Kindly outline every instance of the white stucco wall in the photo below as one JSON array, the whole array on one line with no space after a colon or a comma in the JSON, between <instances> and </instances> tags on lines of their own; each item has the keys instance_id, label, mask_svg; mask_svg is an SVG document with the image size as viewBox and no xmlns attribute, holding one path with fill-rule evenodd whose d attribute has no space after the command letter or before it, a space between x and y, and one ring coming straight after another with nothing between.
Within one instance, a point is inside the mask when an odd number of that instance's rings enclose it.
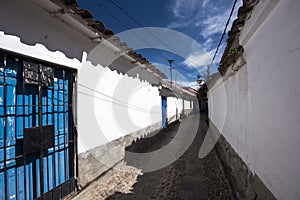
<instances>
[{"instance_id":1,"label":"white stucco wall","mask_svg":"<svg viewBox=\"0 0 300 200\"><path fill-rule=\"evenodd\" d=\"M248 99L247 76L247 66L243 66L236 74L236 75L223 82L221 77L218 81L209 91L209 97L208 95L209 104L209 116L219 130L230 143L234 149L238 149L238 152L242 159L249 165L251 160L249 157L251 154L249 147L250 139L248 121Z\"/></svg>"},{"instance_id":2,"label":"white stucco wall","mask_svg":"<svg viewBox=\"0 0 300 200\"><path fill-rule=\"evenodd\" d=\"M112 62L106 59L120 57L120 50L106 44L99 47L104 49L97 59L89 59L96 62L87 66L87 70L81 70L86 57L86 52L88 53L98 45L91 40L87 35L59 19L54 13L50 14L47 10L36 4L36 2L43 4L51 1L25 1L11 0L11 1L0 1L0 48L34 58L65 66L72 68L78 69L77 120L79 139L78 147L80 153L128 134L156 123L161 124L161 98L157 87L152 86L147 82L143 80L149 80L153 83L158 82L158 78L146 70L135 66L130 60L122 58ZM103 64L111 63L111 68L120 70L130 75L130 77L111 70Z\"/></svg>"},{"instance_id":3,"label":"white stucco wall","mask_svg":"<svg viewBox=\"0 0 300 200\"><path fill-rule=\"evenodd\" d=\"M125 76L100 65L95 66L91 64L86 66L85 64L87 75L92 81L83 77L79 73L78 98L78 129L80 136L80 140L79 153L80 153L106 143L149 126L157 123L161 124L162 117L161 108L161 98L157 87L153 87L148 83L132 77Z\"/></svg>"},{"instance_id":4,"label":"white stucco wall","mask_svg":"<svg viewBox=\"0 0 300 200\"><path fill-rule=\"evenodd\" d=\"M168 97L167 100L167 113L168 121L170 122L175 121L173 120L179 119L180 114L182 113L183 105L183 100L179 98L173 97ZM176 109L177 111L177 119L176 117Z\"/></svg>"},{"instance_id":5,"label":"white stucco wall","mask_svg":"<svg viewBox=\"0 0 300 200\"><path fill-rule=\"evenodd\" d=\"M0 32L1 42L0 47L12 51L40 59L74 68L79 68L77 61L81 61L82 53L84 51L88 52L95 46L89 38L74 29L54 16L31 1L24 1L13 0L9 1L0 1Z\"/></svg>"},{"instance_id":6,"label":"white stucco wall","mask_svg":"<svg viewBox=\"0 0 300 200\"><path fill-rule=\"evenodd\" d=\"M20 52L26 55L57 63L72 65L72 63L66 63L66 60L61 60L62 56L68 58L71 60L76 59L81 61L82 52L88 52L95 46L90 39L80 32L75 30L67 24L61 21L56 16L51 16L49 12L35 4L33 1L24 1L13 0L9 1L0 1L0 31L9 36L12 37L16 36L23 45L13 46L13 44L9 44L11 40L6 39L1 42L5 49L11 50L15 52Z\"/></svg>"},{"instance_id":7,"label":"white stucco wall","mask_svg":"<svg viewBox=\"0 0 300 200\"><path fill-rule=\"evenodd\" d=\"M192 109L192 108L191 104L189 100L184 100L184 109Z\"/></svg>"},{"instance_id":8,"label":"white stucco wall","mask_svg":"<svg viewBox=\"0 0 300 200\"><path fill-rule=\"evenodd\" d=\"M191 100L185 100L180 98L172 97L168 97L167 100L167 113L168 121L171 122L175 121L175 120L180 118L180 115L182 115L184 111L185 114L190 114L191 112L194 108L194 102ZM177 119L176 116L176 112L177 114Z\"/></svg>"},{"instance_id":9,"label":"white stucco wall","mask_svg":"<svg viewBox=\"0 0 300 200\"><path fill-rule=\"evenodd\" d=\"M300 45L300 1L296 0L285 1L280 0L276 6L276 1L261 1L255 8L251 18L246 23L240 37L240 41L244 47L244 56L247 64L222 84L217 84L209 91L209 114L210 118L253 172L257 174L274 195L279 199L286 200L293 200L300 199L300 175L299 171L300 161L300 105L300 81L299 77L300 71L299 63ZM223 128L224 110L226 115Z\"/></svg>"}]
</instances>

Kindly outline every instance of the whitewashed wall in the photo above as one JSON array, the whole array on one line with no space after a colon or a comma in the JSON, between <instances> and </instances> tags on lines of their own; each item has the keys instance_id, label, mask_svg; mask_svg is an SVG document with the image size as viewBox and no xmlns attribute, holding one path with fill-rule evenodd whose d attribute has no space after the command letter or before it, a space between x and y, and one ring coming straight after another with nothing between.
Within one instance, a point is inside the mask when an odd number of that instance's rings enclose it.
<instances>
[{"instance_id":1,"label":"whitewashed wall","mask_svg":"<svg viewBox=\"0 0 300 200\"><path fill-rule=\"evenodd\" d=\"M100 65L95 66L93 65L86 65L88 75L94 82L82 77L79 73L78 100L78 130L80 134L79 152L83 152L121 137L152 125L157 124L161 125L162 116L161 109L161 98L157 87L153 87L148 83L135 78L130 77L119 74L115 71L111 71L109 68L105 68Z\"/></svg>"},{"instance_id":2,"label":"whitewashed wall","mask_svg":"<svg viewBox=\"0 0 300 200\"><path fill-rule=\"evenodd\" d=\"M168 121L171 122L175 121L175 120L180 118L180 115L182 115L184 111L185 114L191 114L194 108L194 102L190 100L185 100L180 98L172 97L168 97L167 100L167 113ZM176 114L177 112L177 116L176 118Z\"/></svg>"},{"instance_id":3,"label":"whitewashed wall","mask_svg":"<svg viewBox=\"0 0 300 200\"><path fill-rule=\"evenodd\" d=\"M229 78L228 80L224 82L220 78L218 81L209 91L209 116L219 130L230 143L234 149L238 149L238 152L241 157L246 163L250 164L251 159L250 158L251 153L249 148L250 142L250 138L248 122L248 105L247 70L247 66L243 66L234 76Z\"/></svg>"},{"instance_id":4,"label":"whitewashed wall","mask_svg":"<svg viewBox=\"0 0 300 200\"><path fill-rule=\"evenodd\" d=\"M191 101L187 100L184 100L184 109L192 109L193 107L191 105Z\"/></svg>"},{"instance_id":5,"label":"whitewashed wall","mask_svg":"<svg viewBox=\"0 0 300 200\"><path fill-rule=\"evenodd\" d=\"M132 66L131 62L127 60L121 59L117 62L112 62L113 68L124 69L132 77L125 76L109 69L103 65L111 56L100 55L97 59L92 59L94 62L90 67L88 74L81 70L85 59L86 52L89 52L96 47L97 43L93 43L91 39L78 30L60 20L55 14L51 14L43 8L32 1L24 1L12 0L10 1L0 1L0 48L35 58L66 66L72 68L78 69L78 92L77 96L78 118L77 118L79 138L79 153L108 142L151 125L158 123L161 125L161 99L157 87L151 86L148 82L137 79L140 77L144 80L148 78L154 82L158 81L157 77L151 77L146 70ZM100 48L106 49L103 52L116 56L118 50L105 45ZM43 4L42 1L36 1Z\"/></svg>"},{"instance_id":6,"label":"whitewashed wall","mask_svg":"<svg viewBox=\"0 0 300 200\"><path fill-rule=\"evenodd\" d=\"M210 118L253 172L257 174L274 195L279 199L286 200L293 200L300 199L300 175L299 171L300 161L300 105L300 81L299 77L300 71L299 63L300 47L300 1L296 0L284 1L285 0L275 1L269 0L260 2L255 8L251 18L247 21L240 37L240 41L244 47L244 55L247 64L240 69L236 74L224 82L220 81L209 91L209 114ZM225 116L225 123L222 122Z\"/></svg>"},{"instance_id":7,"label":"whitewashed wall","mask_svg":"<svg viewBox=\"0 0 300 200\"><path fill-rule=\"evenodd\" d=\"M171 122L177 119L179 119L180 114L182 113L183 105L183 100L179 98L173 97L168 97L167 100L167 117L169 122ZM177 113L177 117L176 118L176 113ZM176 111L177 109L177 112Z\"/></svg>"},{"instance_id":8,"label":"whitewashed wall","mask_svg":"<svg viewBox=\"0 0 300 200\"><path fill-rule=\"evenodd\" d=\"M40 59L74 68L78 68L80 65L78 61L81 61L82 53L83 51L89 52L95 45L91 40L81 33L73 29L65 23L57 19L57 17L51 17L49 13L31 1L28 0L24 1L13 0L9 1L0 1L0 36L1 40L0 47L12 51Z\"/></svg>"}]
</instances>

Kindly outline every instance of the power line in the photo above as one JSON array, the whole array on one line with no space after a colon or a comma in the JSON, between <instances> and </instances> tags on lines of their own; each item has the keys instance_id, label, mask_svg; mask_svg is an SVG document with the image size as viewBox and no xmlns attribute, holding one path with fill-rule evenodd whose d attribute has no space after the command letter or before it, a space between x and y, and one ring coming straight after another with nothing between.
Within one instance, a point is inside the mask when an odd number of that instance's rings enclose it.
<instances>
[{"instance_id":1,"label":"power line","mask_svg":"<svg viewBox=\"0 0 300 200\"><path fill-rule=\"evenodd\" d=\"M145 26L133 17L125 10L118 4L114 1L110 0L113 4L125 14L133 21L141 27L143 28L147 28ZM98 6L108 13L112 18L113 18L119 23L127 29L129 30L131 28L126 25L113 14L110 10L106 8L100 3L96 2ZM146 29L143 30L146 32L156 39L170 50L174 52L179 55L176 50L175 50L158 37L150 31ZM166 57L166 56L162 54L158 51L154 49L152 50L154 51L162 57L167 61L170 59ZM151 44L135 33L132 33L148 45L151 46ZM195 65L197 64L191 63ZM184 71L186 71L185 69Z\"/></svg>"},{"instance_id":2,"label":"power line","mask_svg":"<svg viewBox=\"0 0 300 200\"><path fill-rule=\"evenodd\" d=\"M143 28L147 28L146 27L131 15L117 3L113 0L108 0L113 4L119 9L127 16L138 25ZM170 50L177 54L178 55L180 55L176 50L171 47L166 43L150 31L148 29L144 29L144 31L145 31L149 34L154 38L157 40ZM190 63L196 66L199 65L192 62ZM166 60L169 61L169 59ZM186 71L185 69L184 71Z\"/></svg>"},{"instance_id":3,"label":"power line","mask_svg":"<svg viewBox=\"0 0 300 200\"><path fill-rule=\"evenodd\" d=\"M128 30L131 28L129 27L116 17L110 10L105 7L100 3L95 0L97 6L104 10L106 12L114 19L120 24L126 28ZM150 46L152 45L146 41L140 36L136 33L134 32L132 33L146 44ZM164 55L158 51L154 49L152 50L154 51L162 57L167 60L169 59Z\"/></svg>"},{"instance_id":4,"label":"power line","mask_svg":"<svg viewBox=\"0 0 300 200\"><path fill-rule=\"evenodd\" d=\"M89 96L95 97L101 100L108 102L112 102L114 104L125 107L133 109L138 111L145 112L158 113L153 111L145 109L144 108L129 104L129 102L126 102L109 95L95 90L88 87L84 85L80 84L78 86L89 90L93 92L101 95L102 96L109 98L109 100L107 99L98 97L94 94L90 94L82 92L79 91L79 93Z\"/></svg>"},{"instance_id":5,"label":"power line","mask_svg":"<svg viewBox=\"0 0 300 200\"><path fill-rule=\"evenodd\" d=\"M216 50L214 54L213 58L209 66L208 67L208 72L218 52L223 39L226 33L227 28L228 26L237 2L237 0L235 0L233 6L231 10L230 15L226 23L225 28L222 35ZM128 17L138 25L143 28L145 28L146 27L131 15L117 3L113 0L108 0L125 14ZM99 7L109 14L109 15L128 30L131 28L129 27L116 17L110 10L106 8L100 3L95 0L96 3L98 7ZM145 31L161 43L165 46L170 50L179 55L176 50L175 50L150 31L146 29L145 30ZM143 39L143 38L134 32L132 33L146 44L150 46L151 46L151 44ZM154 51L159 55L165 59L167 61L169 61L169 58L168 58L160 52L154 49L151 49ZM199 65L192 62L190 63L194 65L194 66L198 66ZM185 71L187 70L182 69Z\"/></svg>"},{"instance_id":6,"label":"power line","mask_svg":"<svg viewBox=\"0 0 300 200\"><path fill-rule=\"evenodd\" d=\"M113 0L108 0L118 8L133 21L141 27L143 28L147 28L146 27L131 15L117 3ZM176 53L177 55L178 53L176 51L162 40L150 31L146 29L145 30L148 34L149 32L149 34L160 42L170 50Z\"/></svg>"},{"instance_id":7,"label":"power line","mask_svg":"<svg viewBox=\"0 0 300 200\"><path fill-rule=\"evenodd\" d=\"M208 65L208 70L207 70L209 73L210 69L210 68L217 54L223 39L226 33L227 28L229 24L231 18L235 8L235 6L237 2L237 0L235 0L230 13L229 17L227 21L222 35L219 42L213 57L209 66Z\"/></svg>"},{"instance_id":8,"label":"power line","mask_svg":"<svg viewBox=\"0 0 300 200\"><path fill-rule=\"evenodd\" d=\"M144 28L146 27L131 15L121 6L113 0L108 0L113 4L127 16L138 25L143 28ZM176 50L171 47L158 37L150 31L147 29L144 30L154 38L157 40L170 50L177 54L178 55L180 55ZM199 65L191 61L189 62L196 67L197 66ZM166 60L169 61L169 59Z\"/></svg>"},{"instance_id":9,"label":"power line","mask_svg":"<svg viewBox=\"0 0 300 200\"><path fill-rule=\"evenodd\" d=\"M108 9L101 4L101 3L96 0L94 0L96 3L96 5L107 13L115 20L121 25L127 29L128 30L131 28L125 24ZM134 32L131 33L133 34L145 43L146 45L151 46L151 44L145 40L141 36ZM169 58L168 58L156 49L152 49L152 51L153 51L159 55L167 61L169 62ZM154 37L158 39L160 42L164 42L161 40L152 33L147 31L150 34ZM164 45L166 45L169 49L172 47L168 47L167 44L164 43ZM145 27L141 24L137 24L140 26ZM187 70L186 69L182 69L182 70L187 72ZM174 50L173 50L173 51L177 52ZM174 70L174 67L173 68Z\"/></svg>"}]
</instances>

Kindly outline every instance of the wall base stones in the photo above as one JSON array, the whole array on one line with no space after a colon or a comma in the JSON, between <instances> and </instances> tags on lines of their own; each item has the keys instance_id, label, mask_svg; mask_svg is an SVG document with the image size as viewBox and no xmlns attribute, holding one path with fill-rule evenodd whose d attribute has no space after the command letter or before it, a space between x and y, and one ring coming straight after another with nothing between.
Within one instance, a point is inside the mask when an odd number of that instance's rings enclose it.
<instances>
[{"instance_id":1,"label":"wall base stones","mask_svg":"<svg viewBox=\"0 0 300 200\"><path fill-rule=\"evenodd\" d=\"M218 156L223 166L226 176L230 183L231 187L236 199L241 200L270 200L277 199L273 195L256 174L253 174L245 163L235 151L233 148L222 134L215 147L217 151ZM213 127L213 123L210 120L209 124ZM218 129L213 129L216 130Z\"/></svg>"},{"instance_id":2,"label":"wall base stones","mask_svg":"<svg viewBox=\"0 0 300 200\"><path fill-rule=\"evenodd\" d=\"M135 141L161 129L161 121L155 124L138 131L134 133L130 134L118 139L85 152L78 155L78 160L79 182L79 187L84 188L88 186L104 175L108 172L113 169L118 169L123 167L124 165L125 148L131 145Z\"/></svg>"}]
</instances>

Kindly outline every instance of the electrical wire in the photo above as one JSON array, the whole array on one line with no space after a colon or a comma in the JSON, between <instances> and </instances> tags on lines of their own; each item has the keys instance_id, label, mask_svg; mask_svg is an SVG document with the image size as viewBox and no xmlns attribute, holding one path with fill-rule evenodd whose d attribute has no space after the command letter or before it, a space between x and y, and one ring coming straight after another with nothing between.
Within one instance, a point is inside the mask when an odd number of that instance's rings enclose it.
<instances>
[{"instance_id":1,"label":"electrical wire","mask_svg":"<svg viewBox=\"0 0 300 200\"><path fill-rule=\"evenodd\" d=\"M77 85L82 88L90 90L90 91L95 94L90 94L83 92L80 91L78 92L84 95L94 97L100 100L107 102L111 102L116 105L129 108L135 110L146 113L158 113L151 110L147 110L147 109L130 104L129 103L122 100L116 98L107 94L97 91L86 86L81 84ZM99 96L99 95L103 96L101 99ZM105 98L109 98L110 99L105 99Z\"/></svg>"},{"instance_id":2,"label":"electrical wire","mask_svg":"<svg viewBox=\"0 0 300 200\"><path fill-rule=\"evenodd\" d=\"M108 0L118 8L127 16L133 21L141 27L143 28L147 28L146 27L131 15L117 3L113 0ZM170 50L176 53L177 54L178 54L176 50L175 50L171 47L158 37L150 31L146 29L144 30L148 33L154 38L160 42L166 47Z\"/></svg>"},{"instance_id":3,"label":"electrical wire","mask_svg":"<svg viewBox=\"0 0 300 200\"><path fill-rule=\"evenodd\" d=\"M215 59L221 45L224 37L226 34L227 28L228 26L233 13L237 2L237 0L235 0L232 7L230 14L225 26L223 33L217 46L216 50L212 59L208 67L208 69L210 69ZM107 0L109 1L125 14L130 19L138 25L143 28L145 28L145 26L136 19L117 3L113 0ZM116 17L110 10L106 8L100 3L96 0L95 1L96 3L98 7L99 7L109 14L109 15L128 30L131 28L129 27ZM176 50L175 50L150 31L146 29L145 30L146 32L161 43L170 50L178 54ZM150 46L149 42L145 41L142 37L135 33L132 33L146 44ZM153 50L167 61L170 59L168 58L160 52L154 49ZM196 66L199 64L191 63L192 64Z\"/></svg>"},{"instance_id":4,"label":"electrical wire","mask_svg":"<svg viewBox=\"0 0 300 200\"><path fill-rule=\"evenodd\" d=\"M217 46L216 50L212 59L209 66L208 67L208 71L211 67L211 66L213 63L215 59L219 49L221 45L223 39L226 34L227 28L228 26L233 13L237 2L237 0L234 0L234 1L230 14L225 26L223 33Z\"/></svg>"},{"instance_id":5,"label":"electrical wire","mask_svg":"<svg viewBox=\"0 0 300 200\"><path fill-rule=\"evenodd\" d=\"M110 15L113 19L117 21L117 22L128 30L130 30L130 28L114 15L110 10L103 6L103 4L102 4L96 0L94 0L99 8L100 8ZM140 26L140 27L145 28L145 26L133 17L127 12L118 4L116 2L112 1L112 2L115 6L126 14L129 18ZM163 41L150 31L146 29L145 30L145 31L161 43L165 46L170 50L179 55L176 50L175 50ZM153 49L150 50L152 50L167 61L167 63L170 59L163 54L157 50ZM145 40L139 35L137 33L133 32L133 34L145 43L146 45L151 46L151 44ZM185 69L180 69L186 72L189 72ZM177 67L173 67L174 70ZM196 64L192 63L193 64L196 66L197 66Z\"/></svg>"},{"instance_id":6,"label":"electrical wire","mask_svg":"<svg viewBox=\"0 0 300 200\"><path fill-rule=\"evenodd\" d=\"M131 15L117 3L113 0L108 0L119 9L127 16L138 25L143 28L147 28L146 27ZM144 29L144 31L145 31L158 41L161 43L170 50L170 51L176 53L174 54L180 55L177 51L170 46L158 37L150 31L148 29ZM195 66L199 65L192 62L190 63L194 65ZM167 61L171 59L166 59ZM185 69L184 71L186 71Z\"/></svg>"},{"instance_id":7,"label":"electrical wire","mask_svg":"<svg viewBox=\"0 0 300 200\"><path fill-rule=\"evenodd\" d=\"M211 62L210 63L209 67L208 65L208 70L210 69L212 64L215 59L216 56L218 52L223 39L226 33L227 28L228 26L237 2L237 0L235 0L233 6L231 10L230 15L226 23L225 28L223 32L222 36L218 45L215 52ZM113 4L119 9L127 16L133 21L140 26L144 28L146 27L131 15L117 3L113 0L108 0ZM177 51L175 50L150 31L146 29L144 30L160 42L170 50L174 52L178 55ZM198 66L198 64L194 64L196 63L190 61L194 66Z\"/></svg>"},{"instance_id":8,"label":"electrical wire","mask_svg":"<svg viewBox=\"0 0 300 200\"><path fill-rule=\"evenodd\" d=\"M99 7L109 14L112 18L116 20L117 22L123 26L128 30L130 30L130 27L129 27L116 17L110 10L105 7L100 3L95 0L96 3L98 7ZM151 44L143 39L141 36L134 32L132 33L146 44L146 45L151 46ZM154 50L156 53L165 59L168 60L168 58L164 55L158 51L156 50Z\"/></svg>"}]
</instances>

